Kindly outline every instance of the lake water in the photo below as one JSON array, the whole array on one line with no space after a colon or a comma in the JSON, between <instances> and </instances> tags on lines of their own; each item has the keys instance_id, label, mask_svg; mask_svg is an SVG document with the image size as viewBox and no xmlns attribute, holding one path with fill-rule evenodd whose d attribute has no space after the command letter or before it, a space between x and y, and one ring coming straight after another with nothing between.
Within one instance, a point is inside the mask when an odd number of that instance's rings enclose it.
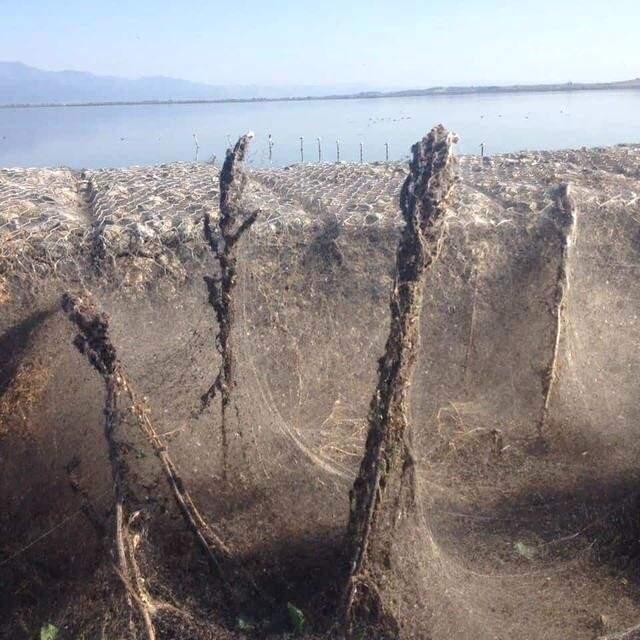
<instances>
[{"instance_id":1,"label":"lake water","mask_svg":"<svg viewBox=\"0 0 640 640\"><path fill-rule=\"evenodd\" d=\"M384 160L387 142L391 161L406 157L411 144L435 124L441 122L460 135L459 153L478 153L480 144L484 142L486 154L526 150L608 145L625 142L640 142L640 90L449 96L302 102L12 109L0 109L0 166L69 166L75 168L117 167L195 160L194 132L199 142L199 160L207 160L216 154L219 164L229 140L250 129L256 133L249 162L256 166L269 165L268 134L272 134L273 144L271 164L277 166L300 162L300 136L304 138L304 161L318 162L318 136L321 140L323 161L336 161L336 140L340 139L340 155L342 161L359 161L361 143L365 161Z\"/></svg>"}]
</instances>

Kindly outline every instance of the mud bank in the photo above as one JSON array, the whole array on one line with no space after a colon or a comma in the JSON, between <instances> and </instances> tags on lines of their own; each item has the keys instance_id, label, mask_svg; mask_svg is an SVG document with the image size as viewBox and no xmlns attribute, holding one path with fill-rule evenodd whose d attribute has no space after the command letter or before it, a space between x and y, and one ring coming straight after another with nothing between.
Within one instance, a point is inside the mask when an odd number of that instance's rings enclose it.
<instances>
[{"instance_id":1,"label":"mud bank","mask_svg":"<svg viewBox=\"0 0 640 640\"><path fill-rule=\"evenodd\" d=\"M0 560L3 634L26 638L44 622L55 623L67 637L119 637L123 604L107 558L111 539L105 534L112 497L103 426L101 381L72 346L74 331L58 308L61 293L89 291L110 317L113 341L131 381L145 401L201 511L279 608L290 602L304 612L310 629L323 637L331 625L350 487L363 450L368 406L388 326L388 302L399 223L397 201L404 165L321 164L250 172L248 206L260 206L261 214L239 247L237 357L239 369L238 408L230 444L230 483L222 480L220 431L215 403L202 416L196 411L219 366L215 319L202 278L212 268L202 235L202 215L217 216L218 170L205 164L78 172L62 169L0 170ZM640 585L637 578L638 411L640 270L640 146L462 159L441 254L427 281L422 322L422 351L412 392L412 420L425 515L438 553L407 549L407 559L424 563L425 584L414 586L425 605L401 637L460 638L586 639L640 622ZM177 518L147 443L131 428L127 459L149 546L147 573L151 592L190 611L191 622L169 622L161 637L252 637L252 611L228 617L221 592ZM561 253L558 231L550 215L553 187L570 181L577 205L577 234L568 265L569 287L544 449L536 445L545 374L555 338L554 291ZM287 621L274 612L269 634L287 630Z\"/></svg>"}]
</instances>

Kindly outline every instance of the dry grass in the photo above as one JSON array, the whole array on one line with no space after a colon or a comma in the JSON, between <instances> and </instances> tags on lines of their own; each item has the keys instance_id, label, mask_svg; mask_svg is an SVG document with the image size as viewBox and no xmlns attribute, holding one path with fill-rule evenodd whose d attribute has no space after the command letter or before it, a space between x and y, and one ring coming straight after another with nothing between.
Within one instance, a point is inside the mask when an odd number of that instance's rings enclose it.
<instances>
[{"instance_id":1,"label":"dry grass","mask_svg":"<svg viewBox=\"0 0 640 640\"><path fill-rule=\"evenodd\" d=\"M39 364L33 363L26 363L21 365L0 399L0 437L6 435L10 429L19 429L25 437L29 432L29 416L41 398L51 375L51 370Z\"/></svg>"}]
</instances>

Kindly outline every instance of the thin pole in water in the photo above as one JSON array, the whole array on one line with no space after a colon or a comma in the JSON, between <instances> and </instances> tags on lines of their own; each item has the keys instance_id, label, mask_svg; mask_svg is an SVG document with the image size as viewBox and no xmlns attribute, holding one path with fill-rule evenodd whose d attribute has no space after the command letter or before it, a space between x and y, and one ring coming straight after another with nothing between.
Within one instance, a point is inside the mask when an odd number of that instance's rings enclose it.
<instances>
[{"instance_id":1,"label":"thin pole in water","mask_svg":"<svg viewBox=\"0 0 640 640\"><path fill-rule=\"evenodd\" d=\"M484 142L480 144L480 153L482 159L484 156L484 146L485 148Z\"/></svg>"},{"instance_id":2,"label":"thin pole in water","mask_svg":"<svg viewBox=\"0 0 640 640\"><path fill-rule=\"evenodd\" d=\"M301 162L304 162L304 139L301 135L300 140L300 154Z\"/></svg>"},{"instance_id":3,"label":"thin pole in water","mask_svg":"<svg viewBox=\"0 0 640 640\"><path fill-rule=\"evenodd\" d=\"M319 137L317 138L318 150L318 162L322 162L322 157L321 138Z\"/></svg>"},{"instance_id":4,"label":"thin pole in water","mask_svg":"<svg viewBox=\"0 0 640 640\"><path fill-rule=\"evenodd\" d=\"M269 162L273 161L272 160L272 156L273 142L272 136L270 133L268 136L268 152Z\"/></svg>"},{"instance_id":5,"label":"thin pole in water","mask_svg":"<svg viewBox=\"0 0 640 640\"><path fill-rule=\"evenodd\" d=\"M389 146L388 142L385 142L385 161L388 162L389 160Z\"/></svg>"},{"instance_id":6,"label":"thin pole in water","mask_svg":"<svg viewBox=\"0 0 640 640\"><path fill-rule=\"evenodd\" d=\"M195 146L195 162L198 162L199 149L199 145L198 140L196 133L193 133L193 137Z\"/></svg>"},{"instance_id":7,"label":"thin pole in water","mask_svg":"<svg viewBox=\"0 0 640 640\"><path fill-rule=\"evenodd\" d=\"M339 164L340 160L340 141L338 140L336 140L336 160Z\"/></svg>"},{"instance_id":8,"label":"thin pole in water","mask_svg":"<svg viewBox=\"0 0 640 640\"><path fill-rule=\"evenodd\" d=\"M361 141L359 146L360 148L360 163L364 162L363 161L363 144Z\"/></svg>"}]
</instances>

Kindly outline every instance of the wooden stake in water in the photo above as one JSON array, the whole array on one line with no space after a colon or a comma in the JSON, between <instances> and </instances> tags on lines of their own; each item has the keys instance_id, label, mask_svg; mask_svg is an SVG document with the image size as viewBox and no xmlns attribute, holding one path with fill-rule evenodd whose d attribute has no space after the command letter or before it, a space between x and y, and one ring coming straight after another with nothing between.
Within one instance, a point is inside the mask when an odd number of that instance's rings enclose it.
<instances>
[{"instance_id":1,"label":"wooden stake in water","mask_svg":"<svg viewBox=\"0 0 640 640\"><path fill-rule=\"evenodd\" d=\"M272 160L273 141L272 136L270 133L268 136L268 152L269 162L273 161Z\"/></svg>"},{"instance_id":2,"label":"wooden stake in water","mask_svg":"<svg viewBox=\"0 0 640 640\"><path fill-rule=\"evenodd\" d=\"M480 153L482 159L484 156L484 143L481 143L480 146Z\"/></svg>"},{"instance_id":3,"label":"wooden stake in water","mask_svg":"<svg viewBox=\"0 0 640 640\"><path fill-rule=\"evenodd\" d=\"M193 133L193 136L195 148L195 162L198 162L199 149L199 145L198 140L196 133Z\"/></svg>"},{"instance_id":4,"label":"wooden stake in water","mask_svg":"<svg viewBox=\"0 0 640 640\"><path fill-rule=\"evenodd\" d=\"M321 138L319 137L317 138L318 150L318 162L322 162L322 157Z\"/></svg>"},{"instance_id":5,"label":"wooden stake in water","mask_svg":"<svg viewBox=\"0 0 640 640\"><path fill-rule=\"evenodd\" d=\"M304 162L304 139L301 135L300 140L300 154L301 162Z\"/></svg>"},{"instance_id":6,"label":"wooden stake in water","mask_svg":"<svg viewBox=\"0 0 640 640\"><path fill-rule=\"evenodd\" d=\"M338 140L336 140L336 160L339 164L340 160L340 141Z\"/></svg>"},{"instance_id":7,"label":"wooden stake in water","mask_svg":"<svg viewBox=\"0 0 640 640\"><path fill-rule=\"evenodd\" d=\"M363 144L361 141L359 146L360 148L360 163L364 162L363 161Z\"/></svg>"},{"instance_id":8,"label":"wooden stake in water","mask_svg":"<svg viewBox=\"0 0 640 640\"><path fill-rule=\"evenodd\" d=\"M385 161L388 162L389 160L389 146L388 142L385 142Z\"/></svg>"}]
</instances>

